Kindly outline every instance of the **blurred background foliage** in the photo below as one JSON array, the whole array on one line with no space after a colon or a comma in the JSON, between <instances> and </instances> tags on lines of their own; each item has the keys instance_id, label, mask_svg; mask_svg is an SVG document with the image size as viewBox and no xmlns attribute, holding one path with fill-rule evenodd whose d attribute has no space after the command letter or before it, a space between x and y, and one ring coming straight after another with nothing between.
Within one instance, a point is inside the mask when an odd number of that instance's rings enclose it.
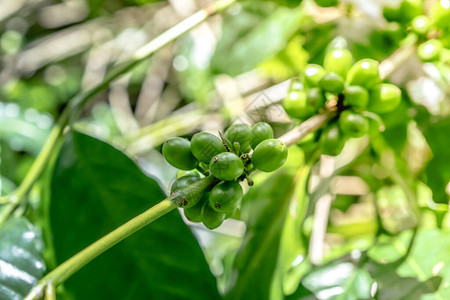
<instances>
[{"instance_id":1,"label":"blurred background foliage","mask_svg":"<svg viewBox=\"0 0 450 300\"><path fill-rule=\"evenodd\" d=\"M347 46L356 59L371 58L395 63L395 55L399 50L402 60L387 79L402 88L404 101L396 111L381 116L386 128L384 132L349 141L340 156L315 159L314 148L292 146L285 167L273 174L256 174L254 187L245 195L240 220L228 220L215 232L190 222L193 235L175 214L165 217L81 271L57 291L61 299L143 299L150 295L156 299L217 299L218 295L212 274L216 277L219 293L231 299L450 299L449 224L448 205L450 189L450 76L448 51L437 63L421 63L414 51L405 52L411 43L410 30L404 21L385 19L382 8L388 1L364 0L341 0L338 6L323 8L310 1L253 1L236 2L224 14L215 16L164 48L100 93L75 124L77 138L66 139L59 155L55 152L51 165L28 196L28 205L23 205L14 213L28 218L14 217L0 227L0 262L6 262L36 279L65 259L161 198L175 178L176 170L165 162L159 151L164 140L173 136L189 136L200 130L217 132L236 119L252 122L263 120L272 124L277 136L296 125L277 104L262 110L252 110L278 101L285 96L288 85L285 81L302 73L307 63L322 63L326 49ZM53 125L70 98L79 92L100 83L110 67L131 57L136 50L163 31L210 2L203 0L150 1L146 0L2 0L0 4L0 191L3 196L19 185L45 141ZM36 280L8 279L0 275L0 299L21 299ZM179 278L188 275L190 284L204 278L204 284L196 288L179 281L178 289L171 286L174 275ZM29 264L21 265L15 245L34 254L26 258ZM143 172L151 177L144 179L124 153L134 158ZM180 255L199 262L191 265L176 256ZM31 232L33 243L26 242L27 232ZM209 264L210 273L198 245Z\"/></svg>"}]
</instances>

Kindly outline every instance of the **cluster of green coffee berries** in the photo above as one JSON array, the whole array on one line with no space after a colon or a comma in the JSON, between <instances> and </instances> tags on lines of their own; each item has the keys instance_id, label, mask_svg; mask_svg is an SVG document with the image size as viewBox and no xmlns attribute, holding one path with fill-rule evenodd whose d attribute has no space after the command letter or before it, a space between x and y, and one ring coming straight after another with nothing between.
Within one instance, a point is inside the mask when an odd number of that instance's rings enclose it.
<instances>
[{"instance_id":1,"label":"cluster of green coffee berries","mask_svg":"<svg viewBox=\"0 0 450 300\"><path fill-rule=\"evenodd\" d=\"M401 25L410 29L413 33L417 35L419 44L417 50L418 55L423 62L431 62L439 60L444 47L447 48L450 46L450 0L438 0L434 2L429 11L429 15L425 15L425 12L423 0L403 0L399 2L393 2L395 6L388 5L384 7L383 14L388 21L396 22Z\"/></svg>"},{"instance_id":2,"label":"cluster of green coffee berries","mask_svg":"<svg viewBox=\"0 0 450 300\"><path fill-rule=\"evenodd\" d=\"M171 194L182 188L194 183L205 176L212 175L217 179L212 189L202 192L201 198L194 206L184 209L185 217L192 222L201 222L210 229L218 228L225 219L238 214L240 202L243 196L243 191L239 182L246 179L250 187L253 183L249 176L254 170L260 170L264 172L271 172L282 166L287 158L288 151L286 145L279 140L275 139L272 127L264 122L259 122L251 127L245 124L235 124L230 126L220 138L208 132L201 132L194 135L191 140L179 137L170 138L163 145L162 152L166 160L172 165L180 170L191 171L182 173L180 177L175 181L171 188Z\"/></svg>"},{"instance_id":3,"label":"cluster of green coffee berries","mask_svg":"<svg viewBox=\"0 0 450 300\"><path fill-rule=\"evenodd\" d=\"M360 137L369 132L369 121L367 117L373 117L379 114L390 112L397 108L401 101L401 90L393 84L381 83L377 61L370 59L363 59L354 63L352 53L346 49L333 49L326 53L323 66L312 64L307 65L304 73L299 80L293 80L288 96L283 101L283 106L290 117L303 120L325 109L327 102L335 101L339 115L336 122L331 122L321 133L320 139L322 154L335 155L341 151L346 139L350 137Z\"/></svg>"}]
</instances>

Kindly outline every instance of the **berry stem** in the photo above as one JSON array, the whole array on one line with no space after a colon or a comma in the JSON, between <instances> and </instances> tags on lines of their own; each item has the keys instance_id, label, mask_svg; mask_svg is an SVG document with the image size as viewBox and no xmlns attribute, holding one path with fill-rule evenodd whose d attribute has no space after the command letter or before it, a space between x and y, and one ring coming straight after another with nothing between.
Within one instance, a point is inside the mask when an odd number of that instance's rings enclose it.
<instances>
[{"instance_id":1,"label":"berry stem","mask_svg":"<svg viewBox=\"0 0 450 300\"><path fill-rule=\"evenodd\" d=\"M54 151L64 132L64 128L75 120L87 102L94 96L108 87L110 83L122 75L130 71L139 64L147 59L155 52L201 23L214 14L224 10L237 0L219 0L200 10L164 32L139 49L135 53L129 60L114 67L108 74L102 82L90 89L81 92L71 99L56 123L45 143L41 151L23 180L17 189L10 194L1 198L1 202L8 202L7 206L3 208L0 217L0 226L7 218L24 200L26 196L35 182L40 176L47 165L51 156Z\"/></svg>"}]
</instances>

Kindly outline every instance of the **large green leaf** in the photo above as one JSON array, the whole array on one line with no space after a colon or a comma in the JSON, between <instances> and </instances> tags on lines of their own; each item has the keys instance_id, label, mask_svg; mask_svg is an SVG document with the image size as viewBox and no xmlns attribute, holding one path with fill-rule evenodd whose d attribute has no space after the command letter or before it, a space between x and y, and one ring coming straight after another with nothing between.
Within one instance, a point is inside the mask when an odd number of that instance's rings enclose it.
<instances>
[{"instance_id":1,"label":"large green leaf","mask_svg":"<svg viewBox=\"0 0 450 300\"><path fill-rule=\"evenodd\" d=\"M42 277L45 270L45 265L41 257L42 245L42 240L40 234L30 223L26 218L10 218L0 229L0 299L5 300L22 300L34 284Z\"/></svg>"},{"instance_id":2,"label":"large green leaf","mask_svg":"<svg viewBox=\"0 0 450 300\"><path fill-rule=\"evenodd\" d=\"M218 43L214 54L211 61L211 66L214 71L220 73L225 73L234 76L250 70L254 68L266 59L274 56L286 46L288 41L298 29L302 21L301 9L291 9L284 7L277 7L271 3L258 3L258 9L251 10L246 5L239 14L227 16L224 22L222 36Z\"/></svg>"},{"instance_id":3,"label":"large green leaf","mask_svg":"<svg viewBox=\"0 0 450 300\"><path fill-rule=\"evenodd\" d=\"M406 232L398 238L391 239L377 246L370 251L370 255L375 261L371 268L371 273L378 284L379 294L379 299L431 300L439 300L450 299L450 287L447 283L450 279L450 259L448 255L450 252L450 232L436 229L423 229L418 232L409 255L398 263L392 262L393 258L401 257L407 253L408 244L411 238L410 233ZM383 264L383 260L389 260L390 263Z\"/></svg>"},{"instance_id":4,"label":"large green leaf","mask_svg":"<svg viewBox=\"0 0 450 300\"><path fill-rule=\"evenodd\" d=\"M165 196L156 182L144 174L131 159L110 145L94 138L78 132L73 132L64 145L57 161L52 182L51 212L51 226L53 231L55 250L58 262L65 260L96 240L141 212L162 200ZM182 220L179 214L175 211L161 218L106 252L69 279L65 285L67 291L77 299L219 299L215 279L210 272L201 249L192 233Z\"/></svg>"},{"instance_id":5,"label":"large green leaf","mask_svg":"<svg viewBox=\"0 0 450 300\"><path fill-rule=\"evenodd\" d=\"M255 186L248 192L243 201L243 216L246 220L247 228L243 243L238 253L234 264L235 274L237 277L234 285L227 295L227 299L231 299L235 300L242 299L275 299L280 298L282 294L282 289L281 277L277 270L277 266L282 230L285 223L285 218L293 191L295 186L294 175L284 172L278 172L268 177L262 182L256 182Z\"/></svg>"}]
</instances>

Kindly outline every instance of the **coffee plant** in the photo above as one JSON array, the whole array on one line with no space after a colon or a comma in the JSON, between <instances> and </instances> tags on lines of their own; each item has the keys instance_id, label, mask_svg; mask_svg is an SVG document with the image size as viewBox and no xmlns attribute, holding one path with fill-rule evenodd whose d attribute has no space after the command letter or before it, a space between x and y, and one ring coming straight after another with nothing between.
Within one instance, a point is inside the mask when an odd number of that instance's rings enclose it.
<instances>
[{"instance_id":1,"label":"coffee plant","mask_svg":"<svg viewBox=\"0 0 450 300\"><path fill-rule=\"evenodd\" d=\"M450 299L450 217L448 209L450 191L450 0L406 0L384 1L342 0L248 0L188 1L128 0L18 1L0 1L0 54L0 300L111 299L284 299L288 300L329 299L361 300L368 299Z\"/></svg>"}]
</instances>

